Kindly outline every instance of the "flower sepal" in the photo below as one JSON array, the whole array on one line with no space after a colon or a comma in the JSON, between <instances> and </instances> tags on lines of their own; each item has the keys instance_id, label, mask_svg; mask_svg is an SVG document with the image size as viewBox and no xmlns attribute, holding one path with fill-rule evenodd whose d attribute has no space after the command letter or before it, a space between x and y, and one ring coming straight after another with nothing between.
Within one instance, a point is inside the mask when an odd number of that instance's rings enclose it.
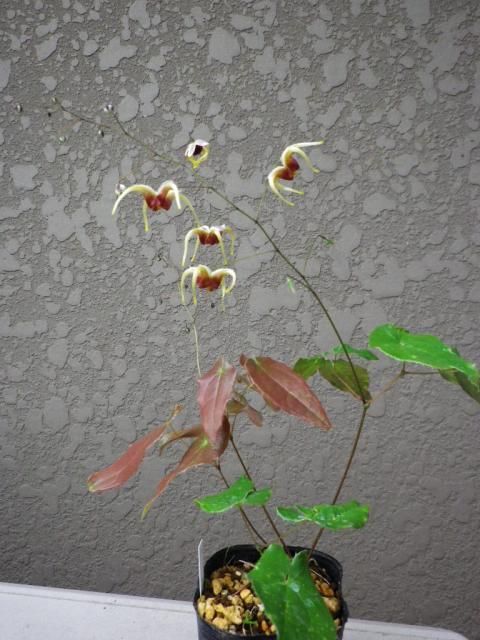
<instances>
[{"instance_id":1,"label":"flower sepal","mask_svg":"<svg viewBox=\"0 0 480 640\"><path fill-rule=\"evenodd\" d=\"M324 141L314 141L310 142L295 143L286 147L281 156L282 165L274 168L268 176L268 183L272 192L284 202L290 206L295 204L284 197L281 191L304 196L304 192L284 185L280 181L293 181L296 174L300 169L300 165L295 156L301 157L313 173L319 173L318 169L314 167L303 148L308 147L321 145Z\"/></svg>"},{"instance_id":2,"label":"flower sepal","mask_svg":"<svg viewBox=\"0 0 480 640\"><path fill-rule=\"evenodd\" d=\"M150 227L148 216L148 210L155 212L162 210L168 211L174 201L180 211L182 207L182 203L188 207L192 214L196 223L199 224L195 211L190 201L185 195L181 193L176 184L171 180L167 180L161 184L157 191L147 185L141 184L135 184L121 190L114 204L112 211L112 216L115 215L122 200L128 195L132 193L138 193L142 195L144 200L142 210L145 232L150 232Z\"/></svg>"},{"instance_id":3,"label":"flower sepal","mask_svg":"<svg viewBox=\"0 0 480 640\"><path fill-rule=\"evenodd\" d=\"M236 273L233 269L227 268L222 268L211 271L209 267L205 265L199 265L188 268L183 272L180 283L180 292L182 303L186 305L185 296L185 281L190 275L192 278L191 282L192 290L192 301L195 306L197 303L196 291L197 287L212 292L220 288L222 299L234 288L236 281ZM225 279L230 278L230 283L228 286Z\"/></svg>"},{"instance_id":4,"label":"flower sepal","mask_svg":"<svg viewBox=\"0 0 480 640\"><path fill-rule=\"evenodd\" d=\"M195 236L195 247L190 261L194 262L200 245L209 246L219 244L225 266L229 263L226 255L223 236L228 234L230 238L230 255L233 256L235 234L230 227L225 225L215 226L210 226L204 225L192 229L186 234L184 242L184 251L182 261L182 267L184 267L187 259L189 242Z\"/></svg>"}]
</instances>

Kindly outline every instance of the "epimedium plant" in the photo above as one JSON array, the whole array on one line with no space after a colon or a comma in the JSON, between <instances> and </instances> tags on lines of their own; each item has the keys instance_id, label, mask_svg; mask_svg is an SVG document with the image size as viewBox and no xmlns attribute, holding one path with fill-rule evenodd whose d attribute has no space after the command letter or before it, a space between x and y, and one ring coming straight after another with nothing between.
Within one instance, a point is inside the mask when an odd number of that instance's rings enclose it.
<instances>
[{"instance_id":1,"label":"epimedium plant","mask_svg":"<svg viewBox=\"0 0 480 640\"><path fill-rule=\"evenodd\" d=\"M234 254L235 234L231 226L224 221L214 226L202 224L190 199L169 178L156 190L145 184L119 185L112 212L113 216L124 206L126 197L135 193L143 197L142 214L145 232L150 232L150 215L186 207L196 224L185 236L179 291L180 299L193 323L197 357L198 382L196 397L199 413L198 423L187 429L175 430L174 419L183 408L177 405L166 420L130 446L114 463L88 477L88 488L93 493L120 488L137 473L147 453L153 449L159 454L179 440L188 440L188 446L177 465L162 478L143 510L142 518L146 517L154 503L179 475L201 465L212 465L226 487L223 491L196 499L195 504L206 514L221 514L232 509L237 509L261 557L249 574L249 579L280 639L333 640L337 632L328 608L313 582L309 560L325 529L337 530L362 528L369 518L369 507L356 501L339 503L341 492L353 462L370 407L404 377L414 375L436 375L459 387L480 404L480 377L476 366L435 336L414 333L393 324L378 325L370 334L366 345L359 348L346 343L321 297L296 260L285 253L268 231L260 216L244 209L203 177L198 168L209 158L210 144L202 139L189 144L182 160L162 154L122 124L110 104L104 110L112 120L107 123L75 113L58 99L54 99L54 108L77 121L100 126L99 132L116 129L167 166L178 171L188 171L200 185L223 200L227 208L245 217L265 236L275 255L284 262L289 273L288 282L294 293L296 283L308 291L331 326L339 343L331 352L303 356L290 366L267 355L240 355L236 366L221 357L203 374L200 367L198 334L188 307L185 284L191 277L191 303L197 305L197 289L208 294L220 289L222 302L237 284L237 274L231 263ZM307 381L317 375L339 391L350 395L359 406L359 420L352 446L331 503L311 505L296 504L276 507L277 522L268 505L273 493L269 487L258 488L235 440L239 417L258 428L262 427L264 416L254 405L253 396L260 397L268 411L285 413L312 427L328 431L332 426L324 406ZM273 169L266 178L266 187L285 205L290 207L296 204L287 198L303 195L303 190L289 186L305 166L314 173L318 173L305 150L321 145L322 141L289 144L281 155L281 164ZM278 526L279 521L291 524L314 523L319 529L309 549L292 555ZM397 374L375 393L371 390L368 363L379 359L378 353L401 364ZM244 469L242 477L232 480L225 476L220 459L229 446ZM263 536L254 525L247 511L257 508L262 512L272 532L271 541ZM200 246L211 250L209 264L195 263ZM188 268L189 244L193 238L196 242ZM223 630L227 628L215 618L211 622ZM245 618L244 623L251 629L255 622ZM333 241L318 233L328 246ZM229 251L224 247L227 237L230 242Z\"/></svg>"}]
</instances>

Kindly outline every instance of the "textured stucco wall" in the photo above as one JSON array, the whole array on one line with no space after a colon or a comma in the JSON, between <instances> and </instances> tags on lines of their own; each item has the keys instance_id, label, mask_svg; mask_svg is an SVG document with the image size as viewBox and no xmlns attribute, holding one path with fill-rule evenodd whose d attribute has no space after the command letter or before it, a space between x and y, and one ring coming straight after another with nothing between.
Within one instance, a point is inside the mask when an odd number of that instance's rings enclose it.
<instances>
[{"instance_id":1,"label":"textured stucco wall","mask_svg":"<svg viewBox=\"0 0 480 640\"><path fill-rule=\"evenodd\" d=\"M104 103L115 103L122 122L159 148L177 153L194 136L212 140L212 157L204 174L248 207L262 194L264 178L287 142L325 138L325 146L311 155L323 172L313 179L304 171L306 196L292 209L269 197L261 218L283 248L301 264L315 241L307 269L347 339L360 346L373 326L386 321L437 334L468 357L479 360L480 8L476 0L231 1L2 0L0 67L1 106L0 313L2 403L0 408L1 544L0 580L184 598L191 597L193 557L201 536L210 552L226 541L246 540L236 513L217 521L196 512L191 500L220 486L213 471L201 470L179 478L142 524L138 517L156 482L179 453L149 459L137 482L119 495L87 496L85 477L111 460L180 401L187 406L177 424L190 425L196 420L193 338L177 295L181 242L190 220L173 212L154 219L152 235L144 236L136 198L126 201L117 220L110 217L116 181L158 183L172 176L195 201L205 222L230 222L238 231L238 256L260 255L238 263L239 282L223 313L203 297L197 313L204 368L221 352L234 361L241 352L266 353L285 361L334 346L332 332L307 293L288 293L283 263L266 254L263 237L219 201L196 189L184 172L170 170L119 135L98 136L95 127L70 125L59 115L45 115L54 93L84 114L101 116ZM372 411L344 497L371 502L372 521L364 531L323 536L324 547L344 562L346 591L353 616L446 626L478 639L480 589L479 528L479 416L475 403L441 380L419 377L406 380ZM359 411L353 402L316 381L336 428L327 434L275 416L262 430L242 426L239 442L261 485L272 485L277 500L329 501L347 457ZM394 370L384 361L373 368L374 388ZM231 478L241 470L229 454L224 469ZM336 239L333 249L323 248L318 232ZM295 540L306 543L312 533L301 530Z\"/></svg>"}]
</instances>

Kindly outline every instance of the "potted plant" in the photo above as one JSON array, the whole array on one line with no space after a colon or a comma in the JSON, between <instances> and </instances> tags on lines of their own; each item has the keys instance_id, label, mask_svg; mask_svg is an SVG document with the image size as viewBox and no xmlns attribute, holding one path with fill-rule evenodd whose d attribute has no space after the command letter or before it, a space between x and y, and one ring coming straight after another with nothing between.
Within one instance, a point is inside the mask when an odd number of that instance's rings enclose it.
<instances>
[{"instance_id":1,"label":"potted plant","mask_svg":"<svg viewBox=\"0 0 480 640\"><path fill-rule=\"evenodd\" d=\"M205 579L195 597L201 638L231 637L234 633L259 638L277 635L278 639L329 640L341 635L348 611L341 594L341 568L335 560L316 551L323 529L363 528L369 516L369 507L354 501L339 503L342 489L347 477L371 406L407 375L439 375L480 403L480 379L477 367L435 336L412 333L391 323L374 328L364 346L355 347L345 342L321 297L297 262L282 250L259 217L239 206L196 171L209 156L210 145L202 140L193 141L185 151L186 160L166 157L122 126L110 104L104 110L113 120L100 128L115 127L159 159L180 170L189 169L198 183L223 200L227 207L250 220L289 269L288 283L294 294L296 285L306 288L338 337L338 344L330 353L304 354L291 366L265 354L240 354L235 366L221 357L205 371L200 370L200 343L189 305L197 303L197 296L220 292L222 303L235 286L242 286L231 263L235 248L235 234L228 220L221 220L214 226L202 224L191 201L170 178L156 190L144 184L119 185L112 213L116 215L129 195L141 195L144 230L149 231L151 213L184 207L195 223L185 238L179 296L192 322L197 354L198 386L195 392L200 416L191 428L177 431L173 424L182 407L174 407L167 419L129 447L116 462L88 477L88 487L94 493L122 487L138 470L147 452L155 448L158 453L180 440L189 443L177 465L161 480L142 514L143 519L160 496L178 475L200 465L213 465L226 488L222 492L196 499L199 509L211 514L237 509L253 545L219 551L206 564ZM300 501L277 508L275 517L268 505L272 493L269 487L258 487L240 451L235 436L245 422L261 428L265 415L281 411L314 428L327 431L332 427L326 408L306 381L317 374L338 390L351 396L359 407L358 425L348 460L330 504L305 505ZM292 200L303 192L290 186L303 166L317 173L306 152L322 143L315 141L287 145L281 156L281 162L267 177L268 188L287 206L292 206ZM299 525L304 522L315 523L319 530L308 550L289 546L279 528L281 521ZM378 359L379 353L400 363L398 372L375 393L370 390L368 363ZM222 454L231 446L243 469L241 478L227 478L222 469ZM272 532L271 540L263 536L254 525L248 513L252 508L261 510ZM97 123L94 119L71 114L84 122ZM57 100L54 105L69 114L70 110ZM195 262L201 246L203 263ZM190 240L196 241L194 251L190 254ZM186 286L192 287L188 300ZM326 245L332 241L321 236ZM258 410L260 400L265 410Z\"/></svg>"}]
</instances>

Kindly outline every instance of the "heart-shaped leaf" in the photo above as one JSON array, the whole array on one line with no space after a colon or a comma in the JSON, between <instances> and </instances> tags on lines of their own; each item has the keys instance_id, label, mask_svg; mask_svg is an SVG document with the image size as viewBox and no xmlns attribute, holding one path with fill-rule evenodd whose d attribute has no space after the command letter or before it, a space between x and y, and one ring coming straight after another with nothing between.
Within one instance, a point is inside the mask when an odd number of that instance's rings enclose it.
<instances>
[{"instance_id":1,"label":"heart-shaped leaf","mask_svg":"<svg viewBox=\"0 0 480 640\"><path fill-rule=\"evenodd\" d=\"M301 358L297 360L293 368L293 370L305 379L307 379L317 373L321 360L328 359L329 353L326 352L317 356L306 358ZM378 357L371 351L367 349L358 349L345 342L345 348L348 353L366 360L373 361L378 360ZM338 346L333 348L331 353L335 356L342 356L345 352L341 344Z\"/></svg>"},{"instance_id":2,"label":"heart-shaped leaf","mask_svg":"<svg viewBox=\"0 0 480 640\"><path fill-rule=\"evenodd\" d=\"M296 361L293 368L294 372L301 376L302 378L307 379L317 373L318 369L319 361L323 358L320 356L315 357L307 358L301 358Z\"/></svg>"},{"instance_id":3,"label":"heart-shaped leaf","mask_svg":"<svg viewBox=\"0 0 480 640\"><path fill-rule=\"evenodd\" d=\"M241 356L240 362L247 372L254 387L270 405L325 430L329 430L332 426L320 401L301 376L296 373L288 366L269 357L248 358Z\"/></svg>"},{"instance_id":4,"label":"heart-shaped leaf","mask_svg":"<svg viewBox=\"0 0 480 640\"><path fill-rule=\"evenodd\" d=\"M282 519L291 524L296 524L301 522L305 522L306 520L305 516L299 511L297 507L277 507L277 513Z\"/></svg>"},{"instance_id":5,"label":"heart-shaped leaf","mask_svg":"<svg viewBox=\"0 0 480 640\"><path fill-rule=\"evenodd\" d=\"M369 400L371 396L368 389L369 385L369 375L366 369L357 365L353 365L356 375L356 379L353 373L351 364L345 360L330 360L322 358L318 358L318 371L322 377L328 381L333 386L342 391L349 393L358 399L362 399L362 391L364 399Z\"/></svg>"},{"instance_id":6,"label":"heart-shaped leaf","mask_svg":"<svg viewBox=\"0 0 480 640\"><path fill-rule=\"evenodd\" d=\"M449 347L436 337L426 334L413 334L405 329L389 324L376 327L369 336L369 346L378 349L387 356L399 361L419 364L441 370L452 369L462 372L472 384L477 385L479 378L479 372L474 364L460 357L456 349Z\"/></svg>"},{"instance_id":7,"label":"heart-shaped leaf","mask_svg":"<svg viewBox=\"0 0 480 640\"><path fill-rule=\"evenodd\" d=\"M362 390L364 399L369 400L371 396L368 389L369 385L369 375L366 369L357 365L353 365L356 375L354 376L351 363L341 359L331 360L321 356L309 358L298 359L294 366L294 371L304 378L310 377L317 372L333 386L342 391L349 393L358 399L362 399L362 393L360 392L359 385Z\"/></svg>"},{"instance_id":8,"label":"heart-shaped leaf","mask_svg":"<svg viewBox=\"0 0 480 640\"><path fill-rule=\"evenodd\" d=\"M242 476L227 489L219 493L195 500L195 502L200 509L207 513L222 513L234 507L245 506L263 506L269 499L271 495L271 491L267 489L259 491L255 491L253 482L245 476Z\"/></svg>"},{"instance_id":9,"label":"heart-shaped leaf","mask_svg":"<svg viewBox=\"0 0 480 640\"><path fill-rule=\"evenodd\" d=\"M222 358L217 360L211 369L198 380L198 391L197 396L203 428L214 448L219 449L221 445L222 429L222 424L228 401L231 399L236 376L236 370Z\"/></svg>"},{"instance_id":10,"label":"heart-shaped leaf","mask_svg":"<svg viewBox=\"0 0 480 640\"><path fill-rule=\"evenodd\" d=\"M374 361L378 360L378 357L371 351L367 349L359 349L355 348L348 344L345 344L345 347L348 353L352 355L355 355L365 360ZM332 350L334 355L344 355L344 348L340 345L336 347Z\"/></svg>"},{"instance_id":11,"label":"heart-shaped leaf","mask_svg":"<svg viewBox=\"0 0 480 640\"><path fill-rule=\"evenodd\" d=\"M369 507L366 505L362 505L355 501L351 501L340 505L332 505L322 504L311 507L293 506L295 507L277 507L277 514L285 521L296 524L305 521L312 522L324 528L335 530L351 528L361 528L367 523L369 515Z\"/></svg>"},{"instance_id":12,"label":"heart-shaped leaf","mask_svg":"<svg viewBox=\"0 0 480 640\"><path fill-rule=\"evenodd\" d=\"M468 395L479 403L480 403L480 379L473 383L466 375L461 372L452 370L439 370L440 375L446 380L461 387Z\"/></svg>"},{"instance_id":13,"label":"heart-shaped leaf","mask_svg":"<svg viewBox=\"0 0 480 640\"><path fill-rule=\"evenodd\" d=\"M265 505L270 499L272 494L272 489L262 489L253 492L246 497L243 503L244 506L260 507Z\"/></svg>"},{"instance_id":14,"label":"heart-shaped leaf","mask_svg":"<svg viewBox=\"0 0 480 640\"><path fill-rule=\"evenodd\" d=\"M308 552L300 552L291 560L279 545L270 545L262 555L260 559L248 575L255 591L265 607L265 612L277 628L279 640L336 640L336 629L330 613L312 580L308 566Z\"/></svg>"},{"instance_id":15,"label":"heart-shaped leaf","mask_svg":"<svg viewBox=\"0 0 480 640\"><path fill-rule=\"evenodd\" d=\"M174 410L170 419L163 424L157 427L134 443L129 446L126 452L121 455L114 463L103 469L90 475L87 480L88 488L90 492L100 492L121 487L134 475L135 475L140 467L147 452L154 444L159 443L161 448L163 448L172 441L182 437L193 437L193 430L166 433L167 428L171 426L173 418L182 410L179 404ZM194 427L195 432L199 432L200 427Z\"/></svg>"}]
</instances>

